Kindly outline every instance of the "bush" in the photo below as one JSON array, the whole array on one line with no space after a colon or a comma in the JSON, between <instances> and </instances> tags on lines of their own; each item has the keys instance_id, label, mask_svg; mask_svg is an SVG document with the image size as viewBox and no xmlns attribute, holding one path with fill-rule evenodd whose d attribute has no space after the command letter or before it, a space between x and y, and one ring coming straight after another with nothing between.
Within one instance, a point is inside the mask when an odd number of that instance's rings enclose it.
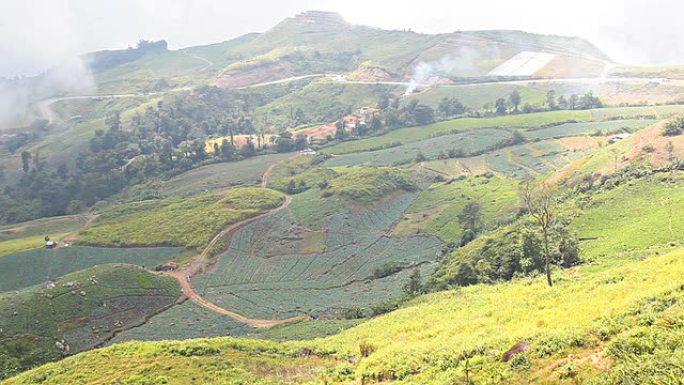
<instances>
[{"instance_id":1,"label":"bush","mask_svg":"<svg viewBox=\"0 0 684 385\"><path fill-rule=\"evenodd\" d=\"M512 369L520 371L526 370L530 369L531 365L531 364L526 354L522 353L517 353L519 354L514 355L512 359L511 360L511 365Z\"/></svg>"},{"instance_id":2,"label":"bush","mask_svg":"<svg viewBox=\"0 0 684 385\"><path fill-rule=\"evenodd\" d=\"M674 136L682 134L684 131L684 116L680 116L673 119L668 122L665 126L663 132L663 136Z\"/></svg>"}]
</instances>

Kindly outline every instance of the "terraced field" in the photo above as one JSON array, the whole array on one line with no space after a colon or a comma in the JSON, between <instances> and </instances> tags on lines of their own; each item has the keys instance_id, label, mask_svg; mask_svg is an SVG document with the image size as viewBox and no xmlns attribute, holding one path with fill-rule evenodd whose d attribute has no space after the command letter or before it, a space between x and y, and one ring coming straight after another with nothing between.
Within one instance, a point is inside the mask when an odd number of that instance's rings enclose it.
<instances>
[{"instance_id":1,"label":"terraced field","mask_svg":"<svg viewBox=\"0 0 684 385\"><path fill-rule=\"evenodd\" d=\"M429 161L421 164L420 168L437 172L450 177L457 177L463 175L481 175L489 171L502 174L509 177L518 178L528 175L541 175L555 170L596 151L598 147L606 142L606 138L580 137L567 137L562 139L549 139L536 142L506 147L473 157Z\"/></svg>"},{"instance_id":2,"label":"terraced field","mask_svg":"<svg viewBox=\"0 0 684 385\"><path fill-rule=\"evenodd\" d=\"M15 293L0 293L0 374L0 379L17 371L71 354L93 348L97 345L105 342L119 331L143 323L147 318L173 304L180 295L179 287L172 278L150 272L134 265L102 265L65 276L47 287L35 287Z\"/></svg>"},{"instance_id":3,"label":"terraced field","mask_svg":"<svg viewBox=\"0 0 684 385\"><path fill-rule=\"evenodd\" d=\"M271 166L285 159L292 155L284 154L271 154L249 158L236 162L218 163L200 167L186 172L166 181L160 183L159 189L162 195L166 196L177 195L193 195L217 190L239 185L259 184L261 181L261 175Z\"/></svg>"},{"instance_id":4,"label":"terraced field","mask_svg":"<svg viewBox=\"0 0 684 385\"><path fill-rule=\"evenodd\" d=\"M648 126L657 122L657 120L641 119L631 120L613 120L601 122L569 123L527 131L523 133L526 139L531 140L539 140L572 136L578 136L598 133L605 135L618 131L622 131L633 132L637 130Z\"/></svg>"},{"instance_id":5,"label":"terraced field","mask_svg":"<svg viewBox=\"0 0 684 385\"><path fill-rule=\"evenodd\" d=\"M140 265L150 268L174 258L181 252L182 248L172 247L144 248L104 248L73 246L49 250L44 248L20 252L0 257L0 292L12 291L43 283L49 280L53 280L68 274L102 264L121 263Z\"/></svg>"},{"instance_id":6,"label":"terraced field","mask_svg":"<svg viewBox=\"0 0 684 385\"><path fill-rule=\"evenodd\" d=\"M220 255L212 272L196 276L192 281L198 292L220 306L250 317L267 318L283 318L304 313L327 317L341 317L351 309L363 309L367 313L371 307L401 295L403 286L415 267L426 277L432 270L442 243L431 235L404 236L388 236L387 231L415 197L412 193L400 193L373 206L353 209L347 207L332 214L323 221L323 229L318 231L302 227L290 213L283 211L253 222L235 232L232 236L228 251ZM376 270L391 261L405 268L395 274L384 277L374 276Z\"/></svg>"},{"instance_id":7,"label":"terraced field","mask_svg":"<svg viewBox=\"0 0 684 385\"><path fill-rule=\"evenodd\" d=\"M415 160L417 155L421 153L428 159L436 159L440 154L444 156L450 151L459 151L465 154L477 153L497 146L513 138L512 131L500 129L483 128L476 130L440 136L379 150L337 155L325 161L323 165L328 167L358 165L395 165L409 163Z\"/></svg>"},{"instance_id":8,"label":"terraced field","mask_svg":"<svg viewBox=\"0 0 684 385\"><path fill-rule=\"evenodd\" d=\"M484 128L503 128L524 130L568 122L599 122L620 119L625 120L638 119L663 119L684 112L684 106L676 105L666 105L662 106L630 107L620 107L589 110L564 110L503 116L488 118L463 118L444 121L423 126L401 128L380 136L345 142L326 148L322 151L329 154L337 155L374 150L397 144L408 144L440 135L448 134L457 131L472 130Z\"/></svg>"}]
</instances>

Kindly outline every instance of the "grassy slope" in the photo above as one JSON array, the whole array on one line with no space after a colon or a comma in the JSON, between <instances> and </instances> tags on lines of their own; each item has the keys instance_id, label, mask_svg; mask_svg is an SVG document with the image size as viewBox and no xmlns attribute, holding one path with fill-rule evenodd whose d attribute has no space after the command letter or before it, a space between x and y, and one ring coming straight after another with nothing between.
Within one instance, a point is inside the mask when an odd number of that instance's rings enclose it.
<instances>
[{"instance_id":1,"label":"grassy slope","mask_svg":"<svg viewBox=\"0 0 684 385\"><path fill-rule=\"evenodd\" d=\"M278 206L283 200L282 194L273 190L256 187L244 187L230 190L224 197L213 194L206 194L185 199L173 197L158 201L147 201L115 206L104 211L93 226L81 232L79 236L79 243L95 245L164 245L194 247L200 248L206 245L214 234L218 233L223 226L251 217L261 211Z\"/></svg>"},{"instance_id":2,"label":"grassy slope","mask_svg":"<svg viewBox=\"0 0 684 385\"><path fill-rule=\"evenodd\" d=\"M442 239L448 242L459 241L463 229L458 220L458 216L468 202L474 202L480 204L482 208L483 219L485 227L496 225L498 221L504 221L511 216L519 201L518 194L518 186L516 181L499 176L495 176L491 178L481 177L474 177L450 183L436 183L420 193L417 198L407 210L403 218L393 229L393 233L399 234L429 233L438 235Z\"/></svg>"},{"instance_id":3,"label":"grassy slope","mask_svg":"<svg viewBox=\"0 0 684 385\"><path fill-rule=\"evenodd\" d=\"M87 349L105 341L117 330L137 325L153 314L174 303L180 295L179 287L172 278L151 273L136 266L128 265L102 265L65 276L56 282L54 288L35 287L12 294L0 294L0 336L0 378L13 373L13 368L23 369ZM58 348L55 341L63 341L69 346L68 351ZM77 286L67 284L68 282L78 282Z\"/></svg>"},{"instance_id":4,"label":"grassy slope","mask_svg":"<svg viewBox=\"0 0 684 385\"><path fill-rule=\"evenodd\" d=\"M674 337L681 332L681 324L676 323L684 314L677 300L667 300L669 290L679 289L684 272L683 251L678 250L669 254L611 265L591 274L582 268L556 273L556 286L549 289L541 279L523 279L500 285L481 285L419 297L404 308L325 339L278 345L248 340L222 339L121 345L85 354L23 374L5 384L33 383L33 379L46 379L46 384L69 383L92 383L107 378L147 380L162 376L171 384L181 384L193 375L208 384L218 384L231 376L223 364L228 359L235 368L243 368L252 362L267 356L276 361L280 371L300 372L311 365L311 359L294 359L289 355L303 347L334 353L336 357L359 356L359 344L370 346L373 353L354 364L337 361L337 370L323 371L331 363L315 358L319 380L336 381L352 378L399 379L406 383L452 383L454 379L462 378L465 358L470 357L470 377L485 383L523 383L543 381L574 384L576 379L564 375L569 366L573 375L581 380L596 375L609 362L617 370L627 365L660 365L662 370L681 375L681 367L659 363L658 358L638 348L629 338L632 333L646 332L652 343L668 336L656 331L665 330ZM511 363L500 363L500 353L524 337L533 346L525 357L532 367L528 370L513 370ZM673 339L669 346L671 359L682 354L682 344ZM661 320L649 329L647 319ZM648 376L649 371L639 371L631 376ZM671 322L669 329L659 329L663 322ZM174 348L185 350L186 354L170 351ZM341 371L352 375L340 378ZM674 297L682 297L681 293L674 291ZM596 361L585 358L595 354ZM667 348L662 346L656 350L665 352ZM296 383L303 383L302 379L291 379ZM245 353L236 356L236 349ZM607 380L594 383L614 383Z\"/></svg>"}]
</instances>

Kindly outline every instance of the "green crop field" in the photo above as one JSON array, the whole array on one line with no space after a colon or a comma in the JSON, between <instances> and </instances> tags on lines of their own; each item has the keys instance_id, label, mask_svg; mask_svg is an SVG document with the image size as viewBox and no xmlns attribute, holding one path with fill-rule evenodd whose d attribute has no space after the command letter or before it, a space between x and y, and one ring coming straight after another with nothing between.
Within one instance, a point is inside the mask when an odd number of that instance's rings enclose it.
<instances>
[{"instance_id":1,"label":"green crop field","mask_svg":"<svg viewBox=\"0 0 684 385\"><path fill-rule=\"evenodd\" d=\"M137 266L127 265L102 265L64 276L49 287L35 287L11 294L7 293L0 294L0 364L0 379L24 369L71 354L90 349L104 342L118 331L144 322L146 318L173 304L181 294L178 285L172 278L152 273Z\"/></svg>"},{"instance_id":2,"label":"green crop field","mask_svg":"<svg viewBox=\"0 0 684 385\"><path fill-rule=\"evenodd\" d=\"M387 236L386 232L416 196L410 193L401 193L393 198L384 200L371 207L339 210L324 220L323 239L324 251L301 253L315 231L301 227L285 210L253 222L238 230L232 236L228 251L218 257L215 271L193 278L194 286L207 298L225 308L232 309L247 316L264 318L294 316L302 313L340 317L349 309L360 308L368 312L370 308L401 295L402 289L414 267L426 277L434 268L434 262L441 245L435 237L427 235L411 236ZM390 262L406 267L395 274L383 277L374 276L375 270Z\"/></svg>"},{"instance_id":3,"label":"green crop field","mask_svg":"<svg viewBox=\"0 0 684 385\"><path fill-rule=\"evenodd\" d=\"M622 107L587 110L566 110L503 116L488 118L461 118L431 124L424 126L410 127L398 129L381 136L345 142L323 149L325 153L337 155L358 152L369 151L398 143L407 144L439 135L447 134L456 131L485 128L516 128L521 130L570 121L583 122L602 121L618 119L631 119L656 116L659 120L684 111L684 106L672 105L664 106L632 107Z\"/></svg>"},{"instance_id":4,"label":"green crop field","mask_svg":"<svg viewBox=\"0 0 684 385\"><path fill-rule=\"evenodd\" d=\"M74 272L101 264L118 263L134 264L150 268L174 258L180 254L181 249L173 247L145 248L102 248L71 246L50 250L42 248L20 252L0 257L0 292L16 290L46 282Z\"/></svg>"},{"instance_id":5,"label":"green crop field","mask_svg":"<svg viewBox=\"0 0 684 385\"><path fill-rule=\"evenodd\" d=\"M137 246L162 245L167 246L180 246L200 248L206 245L213 236L225 226L253 216L262 211L278 206L284 198L282 194L273 190L257 187L242 187L229 190L225 195L205 194L185 199L174 197L156 201L146 201L114 206L104 211L93 225L79 234L79 243L92 245Z\"/></svg>"},{"instance_id":6,"label":"green crop field","mask_svg":"<svg viewBox=\"0 0 684 385\"><path fill-rule=\"evenodd\" d=\"M424 233L435 234L445 241L450 242L459 242L463 229L457 218L467 203L472 202L481 205L484 227L494 227L500 223L511 220L519 203L518 191L519 187L517 181L498 176L488 177L482 176L464 179L455 182L437 183L420 192L416 200L409 206L401 220L397 222L393 230L394 234L409 234Z\"/></svg>"},{"instance_id":7,"label":"green crop field","mask_svg":"<svg viewBox=\"0 0 684 385\"><path fill-rule=\"evenodd\" d=\"M648 126L657 122L656 120L640 119L642 120L613 120L601 122L573 123L569 123L527 131L523 134L527 140L538 140L571 136L577 136L598 133L605 135L609 134L613 132L622 131L632 132Z\"/></svg>"},{"instance_id":8,"label":"green crop field","mask_svg":"<svg viewBox=\"0 0 684 385\"><path fill-rule=\"evenodd\" d=\"M234 336L240 336L248 334L252 328L227 316L204 308L191 301L186 301L154 316L145 324L135 328L127 330L117 335L110 343L117 343L136 340L143 341L171 340L170 339L180 340L207 337Z\"/></svg>"},{"instance_id":9,"label":"green crop field","mask_svg":"<svg viewBox=\"0 0 684 385\"><path fill-rule=\"evenodd\" d=\"M180 195L193 195L222 189L238 185L257 184L261 183L261 175L265 172L268 167L285 159L290 155L286 154L273 154L271 155L258 156L235 162L219 163L204 166L191 170L160 183L159 190L163 196Z\"/></svg>"},{"instance_id":10,"label":"green crop field","mask_svg":"<svg viewBox=\"0 0 684 385\"><path fill-rule=\"evenodd\" d=\"M419 93L408 96L405 100L410 100L415 99L436 109L443 97L451 98L455 97L465 106L475 110L481 110L485 104L494 105L495 100L500 97L507 98L514 91L518 91L521 97L522 104L528 103L532 105L541 105L545 102L546 96L545 92L532 88L518 85L504 84L479 84L475 85L451 86L439 86L431 88Z\"/></svg>"},{"instance_id":11,"label":"green crop field","mask_svg":"<svg viewBox=\"0 0 684 385\"><path fill-rule=\"evenodd\" d=\"M323 164L327 167L357 165L391 165L409 163L415 160L417 155L421 153L428 159L435 159L441 156L446 156L450 150L457 151L467 154L483 151L498 146L512 138L512 132L501 129L492 129L485 128L471 131L439 136L380 150L337 155L327 160Z\"/></svg>"}]
</instances>

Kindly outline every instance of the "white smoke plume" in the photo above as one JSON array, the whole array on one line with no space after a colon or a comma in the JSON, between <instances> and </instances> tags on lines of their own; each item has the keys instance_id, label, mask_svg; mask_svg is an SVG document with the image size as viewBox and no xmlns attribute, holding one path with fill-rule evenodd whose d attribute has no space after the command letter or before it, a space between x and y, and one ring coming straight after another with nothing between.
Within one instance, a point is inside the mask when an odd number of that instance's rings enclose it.
<instances>
[{"instance_id":1,"label":"white smoke plume","mask_svg":"<svg viewBox=\"0 0 684 385\"><path fill-rule=\"evenodd\" d=\"M404 95L408 95L420 88L426 88L439 83L446 81L448 76L454 73L470 75L478 71L477 63L483 53L469 46L460 46L457 52L444 55L440 59L432 61L421 61L414 67L412 75Z\"/></svg>"}]
</instances>

